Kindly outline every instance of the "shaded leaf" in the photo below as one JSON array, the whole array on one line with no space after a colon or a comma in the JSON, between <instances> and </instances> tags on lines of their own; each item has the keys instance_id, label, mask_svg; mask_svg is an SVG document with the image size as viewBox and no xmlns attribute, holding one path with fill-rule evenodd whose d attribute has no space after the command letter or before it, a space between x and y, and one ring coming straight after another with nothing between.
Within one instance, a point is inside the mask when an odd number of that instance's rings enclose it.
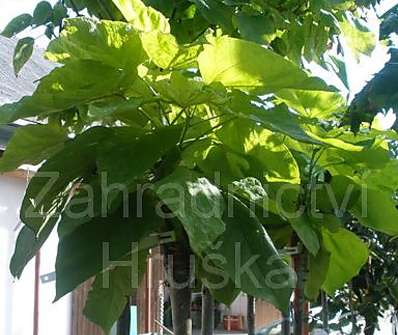
<instances>
[{"instance_id":1,"label":"shaded leaf","mask_svg":"<svg viewBox=\"0 0 398 335\"><path fill-rule=\"evenodd\" d=\"M299 217L289 218L289 221L294 230L295 231L307 250L314 256L319 252L320 244L316 229L313 225L311 219L306 215L300 215Z\"/></svg>"},{"instance_id":2,"label":"shaded leaf","mask_svg":"<svg viewBox=\"0 0 398 335\"><path fill-rule=\"evenodd\" d=\"M154 210L154 202L150 195L145 193L135 195L117 211L108 217L94 217L88 222L80 226L71 233L63 237L59 242L56 266L57 279L56 284L56 301L71 291L84 281L113 265L104 261L104 252L109 251L109 262L120 261L127 257L137 255L133 251L145 250L157 244L157 238L144 240L159 228L161 221ZM140 207L137 201L137 196L143 198Z\"/></svg>"},{"instance_id":3,"label":"shaded leaf","mask_svg":"<svg viewBox=\"0 0 398 335\"><path fill-rule=\"evenodd\" d=\"M328 271L330 258L330 254L322 247L319 252L316 256L309 256L309 270L308 277L305 283L305 296L312 301L316 300L319 294L319 292L326 278Z\"/></svg>"},{"instance_id":4,"label":"shaded leaf","mask_svg":"<svg viewBox=\"0 0 398 335\"><path fill-rule=\"evenodd\" d=\"M132 263L130 267L117 267L106 271L102 274L97 275L95 280L88 294L83 313L88 319L101 327L107 334L118 319L126 306L129 297L133 295L146 271L146 260L147 252L143 251L136 256L129 258Z\"/></svg>"},{"instance_id":5,"label":"shaded leaf","mask_svg":"<svg viewBox=\"0 0 398 335\"><path fill-rule=\"evenodd\" d=\"M225 226L222 217L225 207L224 199L220 190L207 179L195 172L182 168L178 168L170 175L155 184L155 191L160 198L181 222L188 235L192 249L199 255L209 250L210 246L225 230Z\"/></svg>"},{"instance_id":6,"label":"shaded leaf","mask_svg":"<svg viewBox=\"0 0 398 335\"><path fill-rule=\"evenodd\" d=\"M40 249L51 233L55 225L55 220L47 224L40 232L38 235L32 230L27 226L24 226L19 233L16 242L14 253L11 259L10 264L10 271L13 276L19 279L20 278L25 267L28 263L37 253Z\"/></svg>"},{"instance_id":7,"label":"shaded leaf","mask_svg":"<svg viewBox=\"0 0 398 335\"><path fill-rule=\"evenodd\" d=\"M227 33L231 33L234 29L232 22L233 8L226 5L223 2L215 0L193 0L202 15L209 23L213 24L218 25Z\"/></svg>"},{"instance_id":8,"label":"shaded leaf","mask_svg":"<svg viewBox=\"0 0 398 335\"><path fill-rule=\"evenodd\" d=\"M52 7L50 3L46 1L40 1L36 6L34 10L32 23L37 26L39 26L49 22L52 16Z\"/></svg>"},{"instance_id":9,"label":"shaded leaf","mask_svg":"<svg viewBox=\"0 0 398 335\"><path fill-rule=\"evenodd\" d=\"M294 286L294 274L287 264L282 260L268 235L258 220L248 208L236 198L230 198L229 203L233 202L233 214L223 215L226 227L225 231L219 238L216 245L221 245L214 251L219 253L222 257L217 265L226 271L235 283L235 287L250 295L263 299L271 303L281 310L287 310L289 303L292 290Z\"/></svg>"},{"instance_id":10,"label":"shaded leaf","mask_svg":"<svg viewBox=\"0 0 398 335\"><path fill-rule=\"evenodd\" d=\"M44 163L30 181L23 200L20 215L23 222L36 232L39 232L43 225L50 220L57 220L62 210L74 182L76 182L81 178L93 174L96 166L96 151L100 143L106 136L111 134L111 129L98 127L90 129L72 141L66 144L63 149L54 155Z\"/></svg>"},{"instance_id":11,"label":"shaded leaf","mask_svg":"<svg viewBox=\"0 0 398 335\"><path fill-rule=\"evenodd\" d=\"M1 34L2 35L6 37L10 38L26 29L27 28L32 24L32 16L29 14L21 14L10 21L4 29Z\"/></svg>"},{"instance_id":12,"label":"shaded leaf","mask_svg":"<svg viewBox=\"0 0 398 335\"><path fill-rule=\"evenodd\" d=\"M182 129L179 127L165 127L157 130L149 134L142 134L142 130L128 127L114 129L114 135L106 138L99 149L98 159L97 159L99 171L107 174L108 184L124 184L129 189L139 180L148 169L152 168L157 161L177 144L180 138Z\"/></svg>"},{"instance_id":13,"label":"shaded leaf","mask_svg":"<svg viewBox=\"0 0 398 335\"><path fill-rule=\"evenodd\" d=\"M16 47L14 51L13 62L14 70L16 77L22 68L30 58L32 56L34 45L35 40L34 39L30 37L26 37L19 40L18 41Z\"/></svg>"}]
</instances>

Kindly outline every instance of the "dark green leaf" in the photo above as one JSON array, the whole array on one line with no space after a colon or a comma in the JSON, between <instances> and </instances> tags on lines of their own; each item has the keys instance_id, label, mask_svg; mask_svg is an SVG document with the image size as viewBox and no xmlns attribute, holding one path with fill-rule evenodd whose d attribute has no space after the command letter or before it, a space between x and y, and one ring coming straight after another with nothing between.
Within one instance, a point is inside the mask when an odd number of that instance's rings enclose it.
<instances>
[{"instance_id":1,"label":"dark green leaf","mask_svg":"<svg viewBox=\"0 0 398 335\"><path fill-rule=\"evenodd\" d=\"M67 197L73 185L73 183L86 176L93 174L96 166L96 151L101 140L112 133L110 129L98 127L90 129L72 141L66 144L63 149L46 161L31 180L26 191L21 210L21 220L37 233L41 228L49 219L56 219L62 210Z\"/></svg>"},{"instance_id":2,"label":"dark green leaf","mask_svg":"<svg viewBox=\"0 0 398 335\"><path fill-rule=\"evenodd\" d=\"M173 173L155 184L155 190L158 196L179 219L187 232L192 248L199 256L208 250L213 242L224 232L225 226L222 217L225 207L224 200L220 190L207 179L196 173L187 169L179 168Z\"/></svg>"},{"instance_id":3,"label":"dark green leaf","mask_svg":"<svg viewBox=\"0 0 398 335\"><path fill-rule=\"evenodd\" d=\"M213 252L222 256L217 265L228 273L230 277L235 283L235 287L250 295L263 299L271 303L281 310L287 310L289 303L292 290L294 286L294 275L288 265L282 260L265 230L253 213L241 202L235 198L230 198L229 205L232 201L234 205L224 217L226 229L217 241L216 245L220 247Z\"/></svg>"},{"instance_id":4,"label":"dark green leaf","mask_svg":"<svg viewBox=\"0 0 398 335\"><path fill-rule=\"evenodd\" d=\"M56 286L56 301L86 280L111 266L104 258L104 252L109 251L109 262L122 260L129 257L136 257L137 253L133 249L134 243L137 250L145 250L157 244L156 238L148 238L150 234L156 232L161 222L154 209L154 202L148 193L132 195L128 203L124 202L119 210L107 217L94 217L91 221L81 225L71 233L64 236L59 242L56 266L57 281ZM144 197L138 202L137 197Z\"/></svg>"},{"instance_id":5,"label":"dark green leaf","mask_svg":"<svg viewBox=\"0 0 398 335\"><path fill-rule=\"evenodd\" d=\"M67 17L68 17L67 8L60 2L59 2L54 5L52 16L52 23L57 26L59 26L62 24L62 20Z\"/></svg>"},{"instance_id":6,"label":"dark green leaf","mask_svg":"<svg viewBox=\"0 0 398 335\"><path fill-rule=\"evenodd\" d=\"M49 221L39 233L37 236L33 230L31 230L28 226L24 226L19 233L16 243L14 253L11 259L10 266L10 270L11 274L15 277L20 278L25 267L31 259L35 256L49 236L53 229L55 225L55 221Z\"/></svg>"},{"instance_id":7,"label":"dark green leaf","mask_svg":"<svg viewBox=\"0 0 398 335\"><path fill-rule=\"evenodd\" d=\"M214 257L214 261L218 261L218 256L214 254L209 254L202 259L198 256L196 264L197 276L200 280L203 285L207 287L210 287L210 291L212 295L217 301L229 306L233 303L239 294L241 289L235 287L235 283L229 276L227 272L221 268L215 265L212 258Z\"/></svg>"},{"instance_id":8,"label":"dark green leaf","mask_svg":"<svg viewBox=\"0 0 398 335\"><path fill-rule=\"evenodd\" d=\"M2 35L10 38L26 29L27 28L32 24L32 16L29 14L21 14L10 21L4 29L1 34Z\"/></svg>"},{"instance_id":9,"label":"dark green leaf","mask_svg":"<svg viewBox=\"0 0 398 335\"><path fill-rule=\"evenodd\" d=\"M295 231L307 250L314 256L318 253L320 246L319 239L315 227L313 227L311 220L307 215L302 215L296 218L290 218L289 221Z\"/></svg>"},{"instance_id":10,"label":"dark green leaf","mask_svg":"<svg viewBox=\"0 0 398 335\"><path fill-rule=\"evenodd\" d=\"M32 56L34 45L35 40L34 39L30 37L26 37L19 40L14 51L13 62L14 70L16 77L20 71L25 64L30 58Z\"/></svg>"},{"instance_id":11,"label":"dark green leaf","mask_svg":"<svg viewBox=\"0 0 398 335\"><path fill-rule=\"evenodd\" d=\"M225 5L222 1L212 0L193 0L202 15L208 22L215 25L219 25L226 33L232 33L234 29L232 22L233 8Z\"/></svg>"},{"instance_id":12,"label":"dark green leaf","mask_svg":"<svg viewBox=\"0 0 398 335\"><path fill-rule=\"evenodd\" d=\"M98 161L97 159L99 171L107 173L108 181L110 184L117 183L121 183L130 188L143 176L144 172L153 167L155 163L178 143L182 131L180 127L166 127L156 130L152 133L144 135L140 129L126 127L124 128L115 128L113 137L108 137L101 146L99 150Z\"/></svg>"},{"instance_id":13,"label":"dark green leaf","mask_svg":"<svg viewBox=\"0 0 398 335\"><path fill-rule=\"evenodd\" d=\"M113 325L118 319L122 313L128 301L128 298L133 295L146 271L146 260L147 252L143 251L136 256L131 258L132 263L130 267L118 267L108 270L101 274L97 275L91 289L88 294L86 303L83 312L88 319L98 325L108 334Z\"/></svg>"},{"instance_id":14,"label":"dark green leaf","mask_svg":"<svg viewBox=\"0 0 398 335\"><path fill-rule=\"evenodd\" d=\"M37 26L42 25L50 21L50 20L52 16L52 7L50 3L46 1L42 1L37 4L33 14L33 19L32 23L36 25Z\"/></svg>"}]
</instances>

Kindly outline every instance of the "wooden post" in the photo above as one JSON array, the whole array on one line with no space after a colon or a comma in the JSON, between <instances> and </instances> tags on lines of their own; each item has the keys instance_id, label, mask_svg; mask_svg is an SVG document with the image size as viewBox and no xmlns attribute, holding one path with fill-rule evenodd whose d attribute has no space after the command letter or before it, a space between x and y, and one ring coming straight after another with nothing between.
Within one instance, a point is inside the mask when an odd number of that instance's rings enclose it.
<instances>
[{"instance_id":1,"label":"wooden post","mask_svg":"<svg viewBox=\"0 0 398 335\"><path fill-rule=\"evenodd\" d=\"M192 302L191 275L191 251L189 247L188 237L185 235L179 238L179 240L173 243L170 243L164 246L164 261L166 277L169 287L171 303L173 324L173 333L176 335L192 335L191 302Z\"/></svg>"},{"instance_id":2,"label":"wooden post","mask_svg":"<svg viewBox=\"0 0 398 335\"><path fill-rule=\"evenodd\" d=\"M214 331L214 300L208 288L204 286L203 285L202 292L202 327L201 334L204 335L213 335Z\"/></svg>"},{"instance_id":3,"label":"wooden post","mask_svg":"<svg viewBox=\"0 0 398 335\"><path fill-rule=\"evenodd\" d=\"M255 335L255 298L252 296L247 295L247 321L248 335Z\"/></svg>"},{"instance_id":4,"label":"wooden post","mask_svg":"<svg viewBox=\"0 0 398 335\"><path fill-rule=\"evenodd\" d=\"M294 335L309 335L308 315L309 317L309 304L305 299L304 292L305 280L307 269L307 260L308 256L306 252L304 251L299 254L294 256L293 255L294 266L297 276L297 282L296 287L294 291L294 300L293 304L294 314Z\"/></svg>"}]
</instances>

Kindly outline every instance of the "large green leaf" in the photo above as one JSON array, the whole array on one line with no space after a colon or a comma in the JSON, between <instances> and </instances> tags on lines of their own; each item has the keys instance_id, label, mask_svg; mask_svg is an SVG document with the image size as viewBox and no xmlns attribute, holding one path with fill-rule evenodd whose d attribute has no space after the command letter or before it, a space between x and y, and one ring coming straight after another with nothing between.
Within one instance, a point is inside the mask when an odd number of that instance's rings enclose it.
<instances>
[{"instance_id":1,"label":"large green leaf","mask_svg":"<svg viewBox=\"0 0 398 335\"><path fill-rule=\"evenodd\" d=\"M157 31L152 31L147 33L141 33L141 39L144 49L149 57L153 62L155 64L162 69L169 69L188 68L193 65L196 65L196 59L201 49L201 45L194 45L182 46L178 45L176 38L172 35L168 33L164 33Z\"/></svg>"},{"instance_id":2,"label":"large green leaf","mask_svg":"<svg viewBox=\"0 0 398 335\"><path fill-rule=\"evenodd\" d=\"M131 197L128 202L124 202L118 211L107 217L93 217L90 222L81 225L71 233L64 236L59 242L56 266L57 281L56 284L56 300L60 298L71 291L81 283L111 266L113 264L107 264L103 256L106 251L107 246L109 246L109 261L120 261L129 256L134 257L135 253L132 254L132 244L136 243L137 250L144 250L155 245L149 245L144 239L148 237L158 229L161 222L160 217L156 215L153 198L146 193L142 194L137 194ZM143 197L142 201L137 201L137 197ZM156 244L156 239L151 243Z\"/></svg>"},{"instance_id":3,"label":"large green leaf","mask_svg":"<svg viewBox=\"0 0 398 335\"><path fill-rule=\"evenodd\" d=\"M130 258L132 263L130 267L116 267L108 270L101 274L97 275L91 289L88 294L83 314L91 321L99 325L107 335L113 325L118 319L126 306L129 297L133 295L137 288L146 270L146 261L147 251L142 251L135 256ZM104 282L104 276L109 278Z\"/></svg>"},{"instance_id":4,"label":"large green leaf","mask_svg":"<svg viewBox=\"0 0 398 335\"><path fill-rule=\"evenodd\" d=\"M236 22L241 35L244 39L256 42L260 44L269 43L277 37L282 35L282 31L277 31L274 23L271 16L266 15L268 14L258 15L249 15L245 13L240 13L236 17Z\"/></svg>"},{"instance_id":5,"label":"large green leaf","mask_svg":"<svg viewBox=\"0 0 398 335\"><path fill-rule=\"evenodd\" d=\"M167 69L171 65L173 61L177 56L179 52L179 46L174 36L169 34L162 33L158 31L154 31L150 32L141 34L142 44L150 59L158 66L163 69Z\"/></svg>"},{"instance_id":6,"label":"large green leaf","mask_svg":"<svg viewBox=\"0 0 398 335\"><path fill-rule=\"evenodd\" d=\"M236 287L248 294L268 301L281 310L287 310L294 282L292 282L292 269L282 260L268 235L256 217L241 201L232 196L229 201L229 205L234 204L224 216L224 220L226 225L226 230L218 239L216 245L219 246L214 252L222 257L216 265L225 270L234 282Z\"/></svg>"},{"instance_id":7,"label":"large green leaf","mask_svg":"<svg viewBox=\"0 0 398 335\"><path fill-rule=\"evenodd\" d=\"M288 89L284 89L277 92L278 99L286 104L291 108L303 115L303 116L315 118L328 118L342 112L345 106L345 102L342 96L338 92L333 92L310 90Z\"/></svg>"},{"instance_id":8,"label":"large green leaf","mask_svg":"<svg viewBox=\"0 0 398 335\"><path fill-rule=\"evenodd\" d=\"M35 256L49 236L53 229L56 221L52 221L43 228L38 235L32 230L28 226L24 226L19 233L16 243L14 253L11 259L10 264L10 270L11 274L15 277L20 278L25 267L31 259Z\"/></svg>"},{"instance_id":9,"label":"large green leaf","mask_svg":"<svg viewBox=\"0 0 398 335\"><path fill-rule=\"evenodd\" d=\"M34 45L34 39L30 37L26 37L19 40L18 41L15 50L14 49L13 63L15 75L17 76L25 64L30 58L32 56Z\"/></svg>"},{"instance_id":10,"label":"large green leaf","mask_svg":"<svg viewBox=\"0 0 398 335\"><path fill-rule=\"evenodd\" d=\"M121 191L118 196L111 200L108 193L102 191L104 181L102 176L95 176L86 180L85 180L79 184L78 188L75 189L71 198L67 203L64 210L62 211L60 219L57 226L58 235L60 239L71 233L80 226L91 221L93 217L108 216L116 210L120 204L120 199L124 196Z\"/></svg>"},{"instance_id":11,"label":"large green leaf","mask_svg":"<svg viewBox=\"0 0 398 335\"><path fill-rule=\"evenodd\" d=\"M44 163L31 180L26 191L22 204L21 211L21 220L37 233L49 220L55 220L60 213L72 187L73 183L84 177L94 173L96 166L96 152L98 145L105 137L111 135L111 130L107 128L96 127L88 130L74 140L66 144L63 149L54 155Z\"/></svg>"},{"instance_id":12,"label":"large green leaf","mask_svg":"<svg viewBox=\"0 0 398 335\"><path fill-rule=\"evenodd\" d=\"M330 258L330 254L322 247L319 252L316 256L309 256L309 263L308 267L309 267L308 277L305 283L305 294L307 298L313 301L317 299L320 290L326 278L328 271Z\"/></svg>"},{"instance_id":13,"label":"large green leaf","mask_svg":"<svg viewBox=\"0 0 398 335\"><path fill-rule=\"evenodd\" d=\"M340 228L336 231L331 231L326 228L322 228L323 246L330 255L329 265L327 275L322 287L327 293L332 294L335 290L340 288L347 282L359 273L360 269L366 262L368 258L368 249L365 243L353 233L343 228Z\"/></svg>"},{"instance_id":14,"label":"large green leaf","mask_svg":"<svg viewBox=\"0 0 398 335\"><path fill-rule=\"evenodd\" d=\"M377 190L363 186L361 189L361 195L359 200L351 210L352 214L358 219L361 224L371 228L394 236L398 234L398 214L397 201L393 192Z\"/></svg>"},{"instance_id":15,"label":"large green leaf","mask_svg":"<svg viewBox=\"0 0 398 335\"><path fill-rule=\"evenodd\" d=\"M122 22L102 21L98 22L85 18L77 18L67 20L60 37L52 41L49 45L47 50L46 57L52 61L57 62L66 63L70 61L83 60L97 61L116 68L128 70L135 72L138 65L147 58L141 44L139 34L132 29L131 25Z\"/></svg>"},{"instance_id":16,"label":"large green leaf","mask_svg":"<svg viewBox=\"0 0 398 335\"><path fill-rule=\"evenodd\" d=\"M149 134L143 135L139 129L127 127L114 129L114 135L106 138L99 149L99 154L97 159L99 172L107 174L108 184L121 183L125 185L129 188L149 169L164 155L178 143L182 131L180 127L172 126L158 129Z\"/></svg>"},{"instance_id":17,"label":"large green leaf","mask_svg":"<svg viewBox=\"0 0 398 335\"><path fill-rule=\"evenodd\" d=\"M322 213L335 214L341 216L354 206L358 201L360 194L360 187L351 179L344 176L339 175L335 176L332 176L330 183L317 184L313 190L312 197L313 202L311 205L317 207L312 209L320 210Z\"/></svg>"},{"instance_id":18,"label":"large green leaf","mask_svg":"<svg viewBox=\"0 0 398 335\"><path fill-rule=\"evenodd\" d=\"M203 152L195 153L198 157L194 157L192 158L201 170L207 175L213 177L215 171L219 172L220 184L226 187L233 182L245 178L250 168L250 165L246 159L240 155L230 150L228 147L219 145L209 145L206 141L203 145Z\"/></svg>"},{"instance_id":19,"label":"large green leaf","mask_svg":"<svg viewBox=\"0 0 398 335\"><path fill-rule=\"evenodd\" d=\"M158 91L162 98L181 107L186 107L208 103L222 103L226 99L222 96L220 96L213 90L199 81L188 78L181 73L177 72L172 72L169 78L160 80L152 83L152 86Z\"/></svg>"},{"instance_id":20,"label":"large green leaf","mask_svg":"<svg viewBox=\"0 0 398 335\"><path fill-rule=\"evenodd\" d=\"M0 171L3 172L15 170L21 165L26 164L36 165L48 158L58 151L63 148L64 143L67 139L67 134L66 129L52 125L29 125L27 126L19 127L16 131L8 144L5 152L0 160Z\"/></svg>"},{"instance_id":21,"label":"large green leaf","mask_svg":"<svg viewBox=\"0 0 398 335\"><path fill-rule=\"evenodd\" d=\"M196 276L201 282L205 287L210 288L211 295L218 301L228 306L232 304L240 293L240 289L235 287L235 284L226 271L218 266L214 264L213 260L215 261L219 260L218 255L209 253L204 258L198 257L196 259L195 268L196 272Z\"/></svg>"},{"instance_id":22,"label":"large green leaf","mask_svg":"<svg viewBox=\"0 0 398 335\"><path fill-rule=\"evenodd\" d=\"M188 235L192 249L199 255L207 251L213 243L225 230L225 226L222 217L225 207L224 199L220 190L207 179L199 174L195 172L182 168L178 168L170 175L155 184L155 190L158 196L181 222Z\"/></svg>"},{"instance_id":23,"label":"large green leaf","mask_svg":"<svg viewBox=\"0 0 398 335\"><path fill-rule=\"evenodd\" d=\"M232 95L229 105L225 107L219 106L225 110L241 118L247 118L270 130L286 135L301 142L319 145L325 145L341 149L348 151L359 152L364 148L354 143L338 138L336 133L329 133L319 127L312 125L313 119L304 118L299 116L295 113L291 112L286 105L282 104L276 106L272 108L267 107L264 102L255 97L236 91Z\"/></svg>"},{"instance_id":24,"label":"large green leaf","mask_svg":"<svg viewBox=\"0 0 398 335\"><path fill-rule=\"evenodd\" d=\"M301 215L293 218L289 218L289 221L294 230L295 231L307 250L314 256L319 252L320 244L316 229L315 228L311 219L306 215Z\"/></svg>"},{"instance_id":25,"label":"large green leaf","mask_svg":"<svg viewBox=\"0 0 398 335\"><path fill-rule=\"evenodd\" d=\"M298 66L279 55L255 43L223 36L218 38L211 39L210 44L204 45L204 51L200 54L198 59L200 71L206 83L219 82L228 87L243 89L256 89L258 93L264 94L278 91L282 89L323 90L327 90L326 85L319 79L310 77L301 69Z\"/></svg>"},{"instance_id":26,"label":"large green leaf","mask_svg":"<svg viewBox=\"0 0 398 335\"><path fill-rule=\"evenodd\" d=\"M247 158L250 165L251 163L251 172L255 174L263 174L265 179L269 182L281 182L300 183L300 174L298 165L288 147L284 145L282 138L270 131L258 126L253 122L248 120L233 120L225 125L217 134L224 144L228 145L232 150L244 154Z\"/></svg>"},{"instance_id":27,"label":"large green leaf","mask_svg":"<svg viewBox=\"0 0 398 335\"><path fill-rule=\"evenodd\" d=\"M151 7L147 6L140 0L113 0L113 2L121 12L127 21L133 25L134 29L145 32L149 32L155 30L165 33L170 33L170 26L167 19L163 15L163 14L156 10Z\"/></svg>"},{"instance_id":28,"label":"large green leaf","mask_svg":"<svg viewBox=\"0 0 398 335\"><path fill-rule=\"evenodd\" d=\"M87 61L75 61L54 70L48 75L41 80L39 85L34 94L30 97L25 97L15 104L4 105L0 107L0 123L7 123L22 118L37 116L46 116L51 113L62 112L78 105L115 94L121 94L125 88L129 86L134 79L132 74L127 75L122 71L97 62Z\"/></svg>"}]
</instances>

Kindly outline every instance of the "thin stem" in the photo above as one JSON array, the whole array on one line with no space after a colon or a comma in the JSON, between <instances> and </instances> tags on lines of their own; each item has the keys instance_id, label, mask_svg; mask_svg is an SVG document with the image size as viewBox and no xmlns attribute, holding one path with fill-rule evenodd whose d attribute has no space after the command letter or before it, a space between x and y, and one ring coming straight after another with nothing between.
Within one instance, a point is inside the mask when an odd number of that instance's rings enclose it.
<instances>
[{"instance_id":1,"label":"thin stem","mask_svg":"<svg viewBox=\"0 0 398 335\"><path fill-rule=\"evenodd\" d=\"M192 124L191 126L194 127L196 126L204 123L215 119L220 118L226 115L227 114L222 114L220 115L216 115L202 120Z\"/></svg>"},{"instance_id":2,"label":"thin stem","mask_svg":"<svg viewBox=\"0 0 398 335\"><path fill-rule=\"evenodd\" d=\"M177 121L183 114L185 112L185 108L183 108L177 115L173 120L171 123L171 125L174 125Z\"/></svg>"},{"instance_id":3,"label":"thin stem","mask_svg":"<svg viewBox=\"0 0 398 335\"><path fill-rule=\"evenodd\" d=\"M164 110L163 107L159 101L158 104L161 115L165 120L167 125L170 126L171 124L167 114Z\"/></svg>"},{"instance_id":4,"label":"thin stem","mask_svg":"<svg viewBox=\"0 0 398 335\"><path fill-rule=\"evenodd\" d=\"M190 124L193 114L194 113L187 113L186 120L183 131L181 135L180 141L179 142L179 146L181 147L183 143L185 137L189 128Z\"/></svg>"},{"instance_id":5,"label":"thin stem","mask_svg":"<svg viewBox=\"0 0 398 335\"><path fill-rule=\"evenodd\" d=\"M138 111L143 115L156 127L157 127L157 124L154 119L147 114L142 108L138 108Z\"/></svg>"},{"instance_id":6,"label":"thin stem","mask_svg":"<svg viewBox=\"0 0 398 335\"><path fill-rule=\"evenodd\" d=\"M232 118L218 124L219 125L214 126L194 139L186 142L184 142L188 144L183 148L185 149L190 146L194 144L202 139L207 135L211 133L218 128L219 128L229 122L237 118L238 117L232 117Z\"/></svg>"}]
</instances>

